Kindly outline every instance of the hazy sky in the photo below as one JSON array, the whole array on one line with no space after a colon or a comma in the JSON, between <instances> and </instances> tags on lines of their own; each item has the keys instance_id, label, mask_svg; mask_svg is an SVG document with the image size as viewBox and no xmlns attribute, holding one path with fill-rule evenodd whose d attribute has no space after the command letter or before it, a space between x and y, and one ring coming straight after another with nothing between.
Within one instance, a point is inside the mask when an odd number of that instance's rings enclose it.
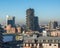
<instances>
[{"instance_id":1,"label":"hazy sky","mask_svg":"<svg viewBox=\"0 0 60 48\"><path fill-rule=\"evenodd\" d=\"M39 17L39 22L50 21L51 20L55 20L60 21L60 0L0 0L0 23L5 23L6 18L6 14L7 15L15 16L16 18L16 22L23 23L25 23L26 19L25 20L26 16L26 9L31 8L35 9L35 15Z\"/></svg>"}]
</instances>

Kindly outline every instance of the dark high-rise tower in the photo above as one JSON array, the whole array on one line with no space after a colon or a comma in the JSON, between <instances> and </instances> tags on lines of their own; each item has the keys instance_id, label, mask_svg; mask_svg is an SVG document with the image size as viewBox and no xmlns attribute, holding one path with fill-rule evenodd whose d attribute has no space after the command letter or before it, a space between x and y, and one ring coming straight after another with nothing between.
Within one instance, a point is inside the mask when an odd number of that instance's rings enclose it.
<instances>
[{"instance_id":1,"label":"dark high-rise tower","mask_svg":"<svg viewBox=\"0 0 60 48\"><path fill-rule=\"evenodd\" d=\"M0 48L3 48L3 34L1 34L5 31L4 30L1 25L0 23Z\"/></svg>"},{"instance_id":2,"label":"dark high-rise tower","mask_svg":"<svg viewBox=\"0 0 60 48\"><path fill-rule=\"evenodd\" d=\"M38 17L35 17L34 13L34 9L29 8L29 9L26 10L26 20L27 30L30 30L35 31L36 30L37 32L38 28L38 25L39 27L38 22Z\"/></svg>"},{"instance_id":3,"label":"dark high-rise tower","mask_svg":"<svg viewBox=\"0 0 60 48\"><path fill-rule=\"evenodd\" d=\"M26 20L27 30L34 30L34 9L29 8L29 9L26 10Z\"/></svg>"},{"instance_id":4,"label":"dark high-rise tower","mask_svg":"<svg viewBox=\"0 0 60 48\"><path fill-rule=\"evenodd\" d=\"M41 28L39 28L38 17L35 16L34 19L34 30L37 31Z\"/></svg>"},{"instance_id":5,"label":"dark high-rise tower","mask_svg":"<svg viewBox=\"0 0 60 48\"><path fill-rule=\"evenodd\" d=\"M58 28L58 23L59 22L55 21L53 23L53 27L55 30L57 26Z\"/></svg>"}]
</instances>

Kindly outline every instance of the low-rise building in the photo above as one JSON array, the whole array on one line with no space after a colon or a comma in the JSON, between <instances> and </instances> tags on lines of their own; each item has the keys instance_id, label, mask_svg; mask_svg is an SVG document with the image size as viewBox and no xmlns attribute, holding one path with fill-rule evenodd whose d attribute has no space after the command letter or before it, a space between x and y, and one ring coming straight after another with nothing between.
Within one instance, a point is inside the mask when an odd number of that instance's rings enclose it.
<instances>
[{"instance_id":1,"label":"low-rise building","mask_svg":"<svg viewBox=\"0 0 60 48\"><path fill-rule=\"evenodd\" d=\"M24 40L23 44L23 48L59 48L60 41L60 37L51 37L43 36L41 37L35 38L29 37L25 37Z\"/></svg>"},{"instance_id":2,"label":"low-rise building","mask_svg":"<svg viewBox=\"0 0 60 48\"><path fill-rule=\"evenodd\" d=\"M60 31L58 30L54 31L51 32L51 36L56 36L60 37Z\"/></svg>"}]
</instances>

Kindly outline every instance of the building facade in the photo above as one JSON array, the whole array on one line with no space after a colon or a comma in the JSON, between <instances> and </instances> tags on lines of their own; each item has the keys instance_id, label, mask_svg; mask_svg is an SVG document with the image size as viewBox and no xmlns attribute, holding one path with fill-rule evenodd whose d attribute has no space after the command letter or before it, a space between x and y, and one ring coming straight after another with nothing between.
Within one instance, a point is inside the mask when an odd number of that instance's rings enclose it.
<instances>
[{"instance_id":1,"label":"building facade","mask_svg":"<svg viewBox=\"0 0 60 48\"><path fill-rule=\"evenodd\" d=\"M27 37L23 45L23 48L60 48L60 39L59 41L60 37L40 37L36 39L29 38L29 40ZM26 40L27 40L27 41L26 42Z\"/></svg>"},{"instance_id":2,"label":"building facade","mask_svg":"<svg viewBox=\"0 0 60 48\"><path fill-rule=\"evenodd\" d=\"M30 30L34 30L34 9L30 9L32 8L26 10L26 21L27 29Z\"/></svg>"},{"instance_id":3,"label":"building facade","mask_svg":"<svg viewBox=\"0 0 60 48\"><path fill-rule=\"evenodd\" d=\"M15 26L15 17L13 16L14 17L10 16L7 15L6 20L6 25L10 25L9 24L13 27Z\"/></svg>"},{"instance_id":4,"label":"building facade","mask_svg":"<svg viewBox=\"0 0 60 48\"><path fill-rule=\"evenodd\" d=\"M26 25L28 30L32 30L33 31L38 30L39 27L38 22L38 16L37 18L34 14L34 9L29 8L29 9L26 10Z\"/></svg>"},{"instance_id":5,"label":"building facade","mask_svg":"<svg viewBox=\"0 0 60 48\"><path fill-rule=\"evenodd\" d=\"M35 31L39 31L40 27L39 29L38 17L35 16L34 19L34 29Z\"/></svg>"},{"instance_id":6,"label":"building facade","mask_svg":"<svg viewBox=\"0 0 60 48\"><path fill-rule=\"evenodd\" d=\"M4 30L1 26L0 24L0 48L3 48L3 34L1 34L5 31Z\"/></svg>"}]
</instances>

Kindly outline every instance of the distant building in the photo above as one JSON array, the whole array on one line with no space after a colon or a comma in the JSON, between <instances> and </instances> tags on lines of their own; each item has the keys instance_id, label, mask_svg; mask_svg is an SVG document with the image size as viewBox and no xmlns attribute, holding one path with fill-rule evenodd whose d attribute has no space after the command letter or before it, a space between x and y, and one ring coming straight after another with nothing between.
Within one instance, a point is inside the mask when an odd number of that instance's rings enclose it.
<instances>
[{"instance_id":1,"label":"distant building","mask_svg":"<svg viewBox=\"0 0 60 48\"><path fill-rule=\"evenodd\" d=\"M49 30L52 30L53 28L53 22L51 20L48 25L49 26Z\"/></svg>"},{"instance_id":2,"label":"distant building","mask_svg":"<svg viewBox=\"0 0 60 48\"><path fill-rule=\"evenodd\" d=\"M1 26L0 24L0 48L3 48L3 37L2 32L3 34L4 30Z\"/></svg>"},{"instance_id":3,"label":"distant building","mask_svg":"<svg viewBox=\"0 0 60 48\"><path fill-rule=\"evenodd\" d=\"M9 24L13 27L15 26L15 17L13 16L14 17L10 16L7 15L6 20L6 25L10 25Z\"/></svg>"},{"instance_id":4,"label":"distant building","mask_svg":"<svg viewBox=\"0 0 60 48\"><path fill-rule=\"evenodd\" d=\"M10 34L16 33L16 28L11 26L10 24L6 26L6 31L8 34L12 33Z\"/></svg>"},{"instance_id":5,"label":"distant building","mask_svg":"<svg viewBox=\"0 0 60 48\"><path fill-rule=\"evenodd\" d=\"M52 31L50 34L52 35L50 36L57 37L55 36L60 37L60 31L58 30L54 30L56 31Z\"/></svg>"},{"instance_id":6,"label":"distant building","mask_svg":"<svg viewBox=\"0 0 60 48\"><path fill-rule=\"evenodd\" d=\"M50 21L48 25L49 26L49 30L57 29L58 25L58 22L56 21Z\"/></svg>"},{"instance_id":7,"label":"distant building","mask_svg":"<svg viewBox=\"0 0 60 48\"><path fill-rule=\"evenodd\" d=\"M58 26L58 23L59 22L55 21L53 23L53 27L55 30Z\"/></svg>"},{"instance_id":8,"label":"distant building","mask_svg":"<svg viewBox=\"0 0 60 48\"><path fill-rule=\"evenodd\" d=\"M23 48L60 48L59 44L60 46L60 40L59 39L60 37L39 37L35 39L31 37L25 37L23 45Z\"/></svg>"},{"instance_id":9,"label":"distant building","mask_svg":"<svg viewBox=\"0 0 60 48\"><path fill-rule=\"evenodd\" d=\"M14 27L13 28L10 24L5 27L7 28L4 28L6 32L6 33L10 34L17 33L22 33L23 32L23 28L19 26Z\"/></svg>"},{"instance_id":10,"label":"distant building","mask_svg":"<svg viewBox=\"0 0 60 48\"><path fill-rule=\"evenodd\" d=\"M37 31L41 28L39 28L38 18L39 17L34 17L34 30Z\"/></svg>"},{"instance_id":11,"label":"distant building","mask_svg":"<svg viewBox=\"0 0 60 48\"><path fill-rule=\"evenodd\" d=\"M27 28L28 30L32 30L33 31L38 30L39 25L38 24L38 17L35 17L34 13L34 9L33 9L30 8L26 10L26 22Z\"/></svg>"},{"instance_id":12,"label":"distant building","mask_svg":"<svg viewBox=\"0 0 60 48\"><path fill-rule=\"evenodd\" d=\"M29 9L26 10L26 21L27 29L30 30L34 30L34 9L29 8Z\"/></svg>"},{"instance_id":13,"label":"distant building","mask_svg":"<svg viewBox=\"0 0 60 48\"><path fill-rule=\"evenodd\" d=\"M47 36L47 31L44 30L42 34L43 36Z\"/></svg>"},{"instance_id":14,"label":"distant building","mask_svg":"<svg viewBox=\"0 0 60 48\"><path fill-rule=\"evenodd\" d=\"M21 27L18 23L16 26L17 33L22 33L23 31L23 27Z\"/></svg>"}]
</instances>

